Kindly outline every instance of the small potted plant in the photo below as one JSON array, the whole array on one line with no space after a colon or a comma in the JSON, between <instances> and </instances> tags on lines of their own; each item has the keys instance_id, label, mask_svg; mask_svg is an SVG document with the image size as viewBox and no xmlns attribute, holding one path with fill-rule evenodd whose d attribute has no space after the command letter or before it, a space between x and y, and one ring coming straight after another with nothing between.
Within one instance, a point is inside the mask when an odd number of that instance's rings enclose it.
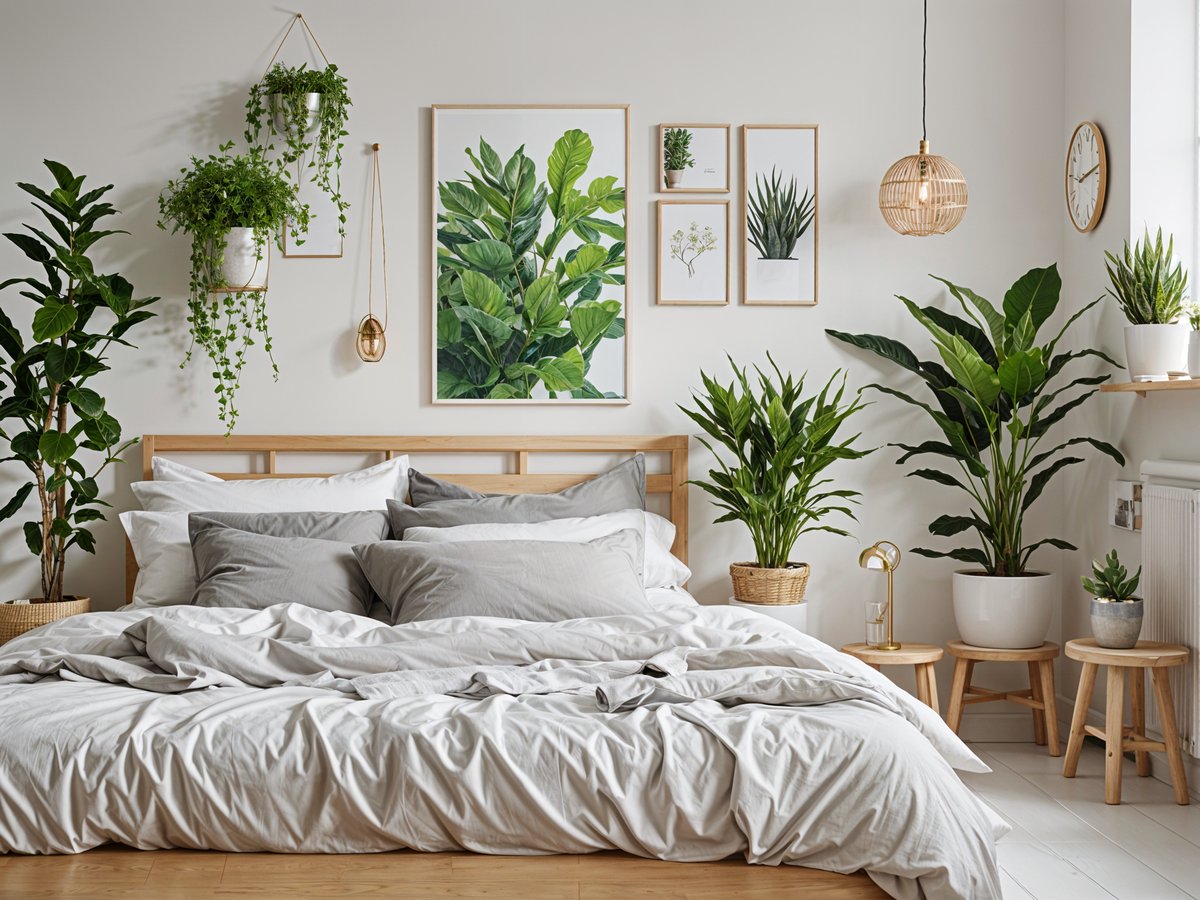
<instances>
[{"instance_id":1,"label":"small potted plant","mask_svg":"<svg viewBox=\"0 0 1200 900\"><path fill-rule=\"evenodd\" d=\"M1193 379L1200 379L1200 304L1190 303L1187 309L1187 316L1191 331L1189 335L1188 352L1188 365L1187 369L1189 377Z\"/></svg>"},{"instance_id":2,"label":"small potted plant","mask_svg":"<svg viewBox=\"0 0 1200 900\"><path fill-rule=\"evenodd\" d=\"M1090 615L1093 637L1101 647L1116 649L1130 649L1137 644L1143 621L1143 600L1134 596L1140 580L1141 568L1131 577L1113 548L1103 561L1092 560L1092 578L1081 578L1083 586L1092 596Z\"/></svg>"},{"instance_id":3,"label":"small potted plant","mask_svg":"<svg viewBox=\"0 0 1200 900\"><path fill-rule=\"evenodd\" d=\"M330 64L323 69L310 69L305 65L290 67L277 62L251 90L246 106L247 117L246 142L267 152L276 150L274 140L282 142L278 158L286 175L290 178L292 165L296 167L298 181L303 161L307 158L312 180L332 201L338 212L340 233L344 236L348 204L341 195L340 175L342 163L343 138L347 136L348 109L351 104L347 89L347 79L340 74L336 65Z\"/></svg>"},{"instance_id":4,"label":"small potted plant","mask_svg":"<svg viewBox=\"0 0 1200 900\"><path fill-rule=\"evenodd\" d=\"M761 174L755 175L755 193L748 193L746 222L749 243L758 251L757 265L760 279L763 283L794 282L799 261L792 255L798 242L811 225L815 214L815 196L811 196L808 190L797 200L797 183L794 176L787 184L783 183L782 176L773 169L770 177Z\"/></svg>"},{"instance_id":5,"label":"small potted plant","mask_svg":"<svg viewBox=\"0 0 1200 900\"><path fill-rule=\"evenodd\" d=\"M726 511L715 522L740 521L750 530L756 553L755 561L730 564L734 596L738 601L776 605L802 602L810 572L809 563L792 561L791 552L802 535L816 530L847 536L847 532L823 521L834 513L854 519L850 506L860 494L850 489L832 489L823 472L836 461L859 459L871 451L854 448L858 433L839 443L835 440L840 427L864 405L857 396L844 404L845 376L836 370L816 395L804 396L804 375L797 379L783 374L768 353L771 373L757 368L757 392L745 369L732 363L736 381L725 387L701 371L704 392L692 395L698 410L678 407L708 435L697 437L715 456L718 467L709 471L707 480L690 481L709 494L716 506ZM734 457L732 464L725 461L713 445L718 445Z\"/></svg>"},{"instance_id":6,"label":"small potted plant","mask_svg":"<svg viewBox=\"0 0 1200 900\"><path fill-rule=\"evenodd\" d=\"M22 526L25 543L39 560L41 596L27 601L0 602L0 643L34 627L90 610L90 598L65 594L66 559L73 547L94 554L96 542L89 525L105 519L96 478L137 439L122 441L120 424L106 409L105 398L90 386L91 379L107 370L105 352L112 342L127 344L129 330L155 315L146 308L159 298L134 298L132 285L119 274L100 274L89 254L99 241L117 231L103 230L100 221L118 212L102 198L113 185L83 191L84 179L57 162L44 161L56 183L46 190L24 183L17 185L36 200L35 206L52 224L52 235L28 224L29 234L15 233L4 236L45 271L43 277L17 277L0 282L0 289L20 284L27 288L20 293L36 305L26 335L0 310L0 378L6 387L0 415L7 459L27 469L27 480L0 510L0 521L19 515L31 493L39 499L36 517Z\"/></svg>"},{"instance_id":7,"label":"small potted plant","mask_svg":"<svg viewBox=\"0 0 1200 900\"><path fill-rule=\"evenodd\" d=\"M1121 258L1106 252L1106 266L1111 283L1109 292L1117 301L1130 324L1126 326L1124 334L1128 371L1133 382L1168 380L1169 373L1186 371L1188 357L1188 326L1179 321L1183 312L1188 275L1173 259L1173 236L1164 249L1161 227L1151 242L1147 228L1142 240L1131 249L1127 240Z\"/></svg>"},{"instance_id":8,"label":"small potted plant","mask_svg":"<svg viewBox=\"0 0 1200 900\"><path fill-rule=\"evenodd\" d=\"M694 166L694 159L690 152L690 146L693 136L690 130L682 128L669 128L664 131L663 146L663 163L666 187L671 188L678 187L682 179L685 170Z\"/></svg>"},{"instance_id":9,"label":"small potted plant","mask_svg":"<svg viewBox=\"0 0 1200 900\"><path fill-rule=\"evenodd\" d=\"M203 349L213 365L219 419L231 433L238 414L233 402L248 348L256 343L255 334L262 334L264 350L271 354L266 307L269 264L268 241L281 238L285 221L289 222L295 239L308 227L308 207L297 200L297 189L256 148L244 155L231 155L231 142L221 145L219 154L202 159L193 157L190 168L181 169L181 177L170 181L159 197L159 227L189 234L192 240L188 322L193 343ZM183 364L192 358L190 347Z\"/></svg>"}]
</instances>

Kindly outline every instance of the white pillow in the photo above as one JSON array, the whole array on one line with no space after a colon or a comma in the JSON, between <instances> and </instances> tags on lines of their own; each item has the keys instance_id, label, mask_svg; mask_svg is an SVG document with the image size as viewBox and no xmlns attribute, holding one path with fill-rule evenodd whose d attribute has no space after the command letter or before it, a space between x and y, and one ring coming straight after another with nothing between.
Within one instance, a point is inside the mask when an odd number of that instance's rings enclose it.
<instances>
[{"instance_id":1,"label":"white pillow","mask_svg":"<svg viewBox=\"0 0 1200 900\"><path fill-rule=\"evenodd\" d=\"M224 481L215 475L203 471L159 456L152 456L152 476L155 481L219 482Z\"/></svg>"},{"instance_id":2,"label":"white pillow","mask_svg":"<svg viewBox=\"0 0 1200 900\"><path fill-rule=\"evenodd\" d=\"M586 543L631 528L642 530L645 535L645 554L643 567L643 585L646 589L680 586L690 578L691 570L669 553L676 529L668 520L651 513L631 509L597 516L554 519L536 523L513 523L471 524L439 528L419 526L406 529L402 537L407 541L434 543L451 543L477 541L511 541L531 540Z\"/></svg>"},{"instance_id":3,"label":"white pillow","mask_svg":"<svg viewBox=\"0 0 1200 900\"><path fill-rule=\"evenodd\" d=\"M189 537L187 512L170 513L133 511L121 513L119 517L129 539L139 567L131 603L135 607L154 607L190 603L196 584L194 563Z\"/></svg>"},{"instance_id":4,"label":"white pillow","mask_svg":"<svg viewBox=\"0 0 1200 900\"><path fill-rule=\"evenodd\" d=\"M405 455L365 469L324 478L271 478L213 482L192 480L142 481L131 484L133 492L146 511L161 512L225 511L230 512L283 512L306 511L343 512L385 509L387 499L405 501L408 494L409 459ZM176 463L177 470L190 468Z\"/></svg>"}]
</instances>

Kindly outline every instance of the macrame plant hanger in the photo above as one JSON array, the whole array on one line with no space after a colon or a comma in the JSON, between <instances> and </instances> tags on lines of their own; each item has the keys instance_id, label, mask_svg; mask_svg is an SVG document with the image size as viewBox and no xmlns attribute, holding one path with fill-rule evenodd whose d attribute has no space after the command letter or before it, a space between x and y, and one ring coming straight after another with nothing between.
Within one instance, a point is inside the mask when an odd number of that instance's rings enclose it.
<instances>
[{"instance_id":1,"label":"macrame plant hanger","mask_svg":"<svg viewBox=\"0 0 1200 900\"><path fill-rule=\"evenodd\" d=\"M372 163L368 291L368 313L360 322L357 333L356 348L359 357L365 362L377 362L381 360L386 349L386 332L389 310L385 224L379 160L380 145L375 142L372 146ZM384 317L382 322L374 315L373 306L374 233L376 200L378 203L381 240L382 279L384 303Z\"/></svg>"}]
</instances>

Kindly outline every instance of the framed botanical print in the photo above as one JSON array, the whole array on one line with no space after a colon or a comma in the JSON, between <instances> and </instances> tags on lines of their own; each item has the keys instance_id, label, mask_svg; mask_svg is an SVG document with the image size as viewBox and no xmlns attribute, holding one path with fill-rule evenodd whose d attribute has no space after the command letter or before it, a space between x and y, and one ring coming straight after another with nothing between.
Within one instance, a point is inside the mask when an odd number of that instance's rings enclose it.
<instances>
[{"instance_id":1,"label":"framed botanical print","mask_svg":"<svg viewBox=\"0 0 1200 900\"><path fill-rule=\"evenodd\" d=\"M624 105L437 105L432 108L433 403L628 404L626 217L629 151L628 107Z\"/></svg>"},{"instance_id":2,"label":"framed botanical print","mask_svg":"<svg viewBox=\"0 0 1200 900\"><path fill-rule=\"evenodd\" d=\"M729 200L658 200L657 205L658 235L658 266L657 303L661 305L726 305L729 301Z\"/></svg>"},{"instance_id":3,"label":"framed botanical print","mask_svg":"<svg viewBox=\"0 0 1200 900\"><path fill-rule=\"evenodd\" d=\"M726 124L660 124L659 129L659 173L658 190L668 193L724 193L729 191L730 159L730 126Z\"/></svg>"},{"instance_id":4,"label":"framed botanical print","mask_svg":"<svg viewBox=\"0 0 1200 900\"><path fill-rule=\"evenodd\" d=\"M818 125L745 125L742 129L742 302L746 304L779 305L816 305L818 294L819 203L818 198Z\"/></svg>"}]
</instances>

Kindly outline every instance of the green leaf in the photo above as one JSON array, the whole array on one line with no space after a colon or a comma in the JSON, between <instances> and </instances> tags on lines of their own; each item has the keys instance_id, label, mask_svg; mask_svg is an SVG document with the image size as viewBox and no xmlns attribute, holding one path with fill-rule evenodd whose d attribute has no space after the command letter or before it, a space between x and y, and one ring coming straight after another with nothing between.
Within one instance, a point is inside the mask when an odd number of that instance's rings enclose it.
<instances>
[{"instance_id":1,"label":"green leaf","mask_svg":"<svg viewBox=\"0 0 1200 900\"><path fill-rule=\"evenodd\" d=\"M54 466L63 464L74 455L77 449L76 441L70 434L56 431L48 431L41 436L38 446L40 454L47 464Z\"/></svg>"},{"instance_id":2,"label":"green leaf","mask_svg":"<svg viewBox=\"0 0 1200 900\"><path fill-rule=\"evenodd\" d=\"M106 518L104 514L101 510L88 507L74 511L73 518L77 524L81 524L92 521L100 521Z\"/></svg>"},{"instance_id":3,"label":"green leaf","mask_svg":"<svg viewBox=\"0 0 1200 900\"><path fill-rule=\"evenodd\" d=\"M90 531L80 528L75 531L73 540L81 549L90 554L95 554L95 540Z\"/></svg>"},{"instance_id":4,"label":"green leaf","mask_svg":"<svg viewBox=\"0 0 1200 900\"><path fill-rule=\"evenodd\" d=\"M566 273L569 279L579 278L598 270L607 260L608 254L605 248L596 244L586 244L578 249L574 257L566 263Z\"/></svg>"},{"instance_id":5,"label":"green leaf","mask_svg":"<svg viewBox=\"0 0 1200 900\"><path fill-rule=\"evenodd\" d=\"M551 191L548 201L549 208L556 218L560 218L562 201L578 180L585 173L593 151L593 145L589 135L581 130L573 129L564 133L556 142L547 162L547 182Z\"/></svg>"},{"instance_id":6,"label":"green leaf","mask_svg":"<svg viewBox=\"0 0 1200 900\"><path fill-rule=\"evenodd\" d=\"M538 361L536 367L547 389L554 392L569 391L582 387L584 379L585 369L584 359L578 347L572 347L559 358L544 358Z\"/></svg>"},{"instance_id":7,"label":"green leaf","mask_svg":"<svg viewBox=\"0 0 1200 900\"><path fill-rule=\"evenodd\" d=\"M625 203L625 194L624 190L616 186L617 176L602 176L594 179L589 186L588 191L589 198L598 203L606 213L614 213L624 209Z\"/></svg>"},{"instance_id":8,"label":"green leaf","mask_svg":"<svg viewBox=\"0 0 1200 900\"><path fill-rule=\"evenodd\" d=\"M459 341L462 335L461 321L453 309L440 309L437 316L437 349L442 349Z\"/></svg>"},{"instance_id":9,"label":"green leaf","mask_svg":"<svg viewBox=\"0 0 1200 900\"><path fill-rule=\"evenodd\" d=\"M599 341L617 316L616 312L608 310L596 304L585 304L575 306L571 311L569 320L571 330L578 340L580 347L587 348Z\"/></svg>"},{"instance_id":10,"label":"green leaf","mask_svg":"<svg viewBox=\"0 0 1200 900\"><path fill-rule=\"evenodd\" d=\"M33 316L32 331L34 340L40 342L55 340L70 330L77 320L78 313L74 306L47 298L46 302Z\"/></svg>"},{"instance_id":11,"label":"green leaf","mask_svg":"<svg viewBox=\"0 0 1200 900\"><path fill-rule=\"evenodd\" d=\"M999 351L1003 346L1005 333L1005 323L1004 316L987 300L968 288L956 285L934 274L932 277L945 285L951 293L969 314L968 303L976 309L983 318L991 337L993 346Z\"/></svg>"},{"instance_id":12,"label":"green leaf","mask_svg":"<svg viewBox=\"0 0 1200 900\"><path fill-rule=\"evenodd\" d=\"M504 274L513 271L514 261L512 252L508 245L492 238L471 243L461 244L455 248L457 253L470 264L486 273L493 275Z\"/></svg>"},{"instance_id":13,"label":"green leaf","mask_svg":"<svg viewBox=\"0 0 1200 900\"><path fill-rule=\"evenodd\" d=\"M1046 366L1039 347L1010 354L1000 365L997 373L1001 388L1015 400L1042 386L1046 379Z\"/></svg>"},{"instance_id":14,"label":"green leaf","mask_svg":"<svg viewBox=\"0 0 1200 900\"><path fill-rule=\"evenodd\" d=\"M958 561L978 564L990 572L991 564L984 551L976 548L959 548L948 551L939 551L922 548L913 548L911 552L915 554L929 558L950 558Z\"/></svg>"},{"instance_id":15,"label":"green leaf","mask_svg":"<svg viewBox=\"0 0 1200 900\"><path fill-rule=\"evenodd\" d=\"M1066 467L1084 462L1084 458L1074 457L1065 457L1057 460L1045 469L1032 476L1029 483L1029 487L1022 502L1022 511L1027 510L1043 491L1045 487L1057 472Z\"/></svg>"},{"instance_id":16,"label":"green leaf","mask_svg":"<svg viewBox=\"0 0 1200 900\"><path fill-rule=\"evenodd\" d=\"M462 182L451 182L439 183L438 190L442 205L448 211L473 218L480 218L487 212L488 206L487 202Z\"/></svg>"},{"instance_id":17,"label":"green leaf","mask_svg":"<svg viewBox=\"0 0 1200 900\"><path fill-rule=\"evenodd\" d=\"M470 380L455 372L444 369L440 369L437 374L437 395L439 399L454 399L474 390L475 385Z\"/></svg>"},{"instance_id":18,"label":"green leaf","mask_svg":"<svg viewBox=\"0 0 1200 900\"><path fill-rule=\"evenodd\" d=\"M972 528L986 528L986 524L974 515L967 516L941 515L928 526L929 533L941 536L952 536Z\"/></svg>"},{"instance_id":19,"label":"green leaf","mask_svg":"<svg viewBox=\"0 0 1200 900\"><path fill-rule=\"evenodd\" d=\"M42 243L30 236L18 233L5 233L4 236L15 245L30 259L40 264L46 264L51 258L51 253Z\"/></svg>"},{"instance_id":20,"label":"green leaf","mask_svg":"<svg viewBox=\"0 0 1200 900\"><path fill-rule=\"evenodd\" d=\"M471 306L486 313L490 316L497 316L508 307L508 299L498 285L487 276L471 270L465 270L460 274L465 298Z\"/></svg>"},{"instance_id":21,"label":"green leaf","mask_svg":"<svg viewBox=\"0 0 1200 900\"><path fill-rule=\"evenodd\" d=\"M1058 305L1061 288L1061 280L1055 263L1048 267L1031 269L1014 283L1005 296L1003 305L1006 325L1009 330L1015 330L1022 317L1029 312L1035 333L1045 321L1049 319Z\"/></svg>"},{"instance_id":22,"label":"green leaf","mask_svg":"<svg viewBox=\"0 0 1200 900\"><path fill-rule=\"evenodd\" d=\"M80 352L72 347L65 348L57 344L53 344L46 349L44 364L46 376L50 381L61 384L67 381L76 374L82 361Z\"/></svg>"},{"instance_id":23,"label":"green leaf","mask_svg":"<svg viewBox=\"0 0 1200 900\"><path fill-rule=\"evenodd\" d=\"M35 485L32 481L20 487L9 501L0 510L0 521L6 520L19 511Z\"/></svg>"},{"instance_id":24,"label":"green leaf","mask_svg":"<svg viewBox=\"0 0 1200 900\"><path fill-rule=\"evenodd\" d=\"M97 392L86 388L71 388L67 395L68 400L78 415L84 418L94 419L100 416L104 411L105 401Z\"/></svg>"},{"instance_id":25,"label":"green leaf","mask_svg":"<svg viewBox=\"0 0 1200 900\"><path fill-rule=\"evenodd\" d=\"M461 321L471 326L482 342L489 345L500 345L507 341L512 335L512 328L503 321L490 315L479 309L469 306L464 307L456 307L453 311L459 317Z\"/></svg>"},{"instance_id":26,"label":"green leaf","mask_svg":"<svg viewBox=\"0 0 1200 900\"><path fill-rule=\"evenodd\" d=\"M35 522L26 522L23 526L23 531L27 546L33 554L38 555L42 553L44 543L42 533L39 524Z\"/></svg>"},{"instance_id":27,"label":"green leaf","mask_svg":"<svg viewBox=\"0 0 1200 900\"><path fill-rule=\"evenodd\" d=\"M11 449L15 455L27 461L36 462L39 458L38 444L41 436L41 432L31 431L26 431L15 436L10 443Z\"/></svg>"}]
</instances>

